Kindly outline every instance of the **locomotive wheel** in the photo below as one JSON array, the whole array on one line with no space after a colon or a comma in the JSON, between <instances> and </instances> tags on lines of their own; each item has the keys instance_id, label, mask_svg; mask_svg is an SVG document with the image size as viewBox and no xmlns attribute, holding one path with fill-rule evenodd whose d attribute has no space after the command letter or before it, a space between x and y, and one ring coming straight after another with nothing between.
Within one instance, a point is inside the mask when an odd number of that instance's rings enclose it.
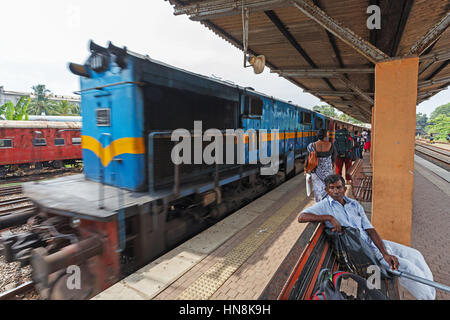
<instances>
[{"instance_id":1,"label":"locomotive wheel","mask_svg":"<svg viewBox=\"0 0 450 320\"><path fill-rule=\"evenodd\" d=\"M63 165L62 161L60 160L56 160L52 162L52 167L56 169L60 169Z\"/></svg>"}]
</instances>

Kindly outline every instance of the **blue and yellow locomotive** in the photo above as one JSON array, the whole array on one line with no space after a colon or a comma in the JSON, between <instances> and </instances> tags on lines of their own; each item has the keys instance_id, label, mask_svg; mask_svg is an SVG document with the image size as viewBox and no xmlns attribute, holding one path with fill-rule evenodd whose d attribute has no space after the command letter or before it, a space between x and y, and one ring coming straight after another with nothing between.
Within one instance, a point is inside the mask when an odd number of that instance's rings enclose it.
<instances>
[{"instance_id":1,"label":"blue and yellow locomotive","mask_svg":"<svg viewBox=\"0 0 450 320\"><path fill-rule=\"evenodd\" d=\"M274 129L279 130L279 146L281 161L290 152L298 157L303 154L319 128L325 128L328 120L322 115L264 95L256 92L250 88L244 88L175 68L149 58L137 55L109 44L108 49L100 47L91 42L90 47L92 53L85 66L70 64L70 70L81 77L81 90L83 121L83 147L84 171L86 178L135 191L146 191L149 185L156 190L160 186L167 186L170 179L175 173L168 157L173 146L167 138L173 130L183 128L189 131L194 130L194 121L201 121L203 131L213 128L222 130L242 128L245 133L252 128L257 131L264 129L269 133ZM246 145L245 152L246 164L251 161L251 152ZM201 175L203 171L208 172L208 168L198 168L193 170L195 176ZM181 167L180 181L192 181L185 178ZM234 167L220 168L221 173Z\"/></svg>"},{"instance_id":2,"label":"blue and yellow locomotive","mask_svg":"<svg viewBox=\"0 0 450 320\"><path fill-rule=\"evenodd\" d=\"M55 232L60 233L58 245L51 244L39 233L35 236L40 239L27 262L32 265L34 279L42 295L49 298L83 298L92 296L153 259L269 190L292 175L301 171L307 145L316 139L317 130L324 127L332 133L338 122L323 115L259 93L253 90L186 71L112 45L102 47L90 41L90 56L84 65L69 63L69 70L80 77L82 121L83 174L24 185L24 192L39 208L38 221L54 228ZM63 287L67 277L62 269L72 264L78 264L83 272L81 289L68 292ZM276 155L278 170L270 175L261 175L262 160L258 148L268 143L267 157ZM211 151L214 158L221 153L224 160L211 163L202 159L212 140L204 137L209 133L214 134L214 142L222 133L224 142ZM178 156L184 158L184 162L174 162L174 148L180 144L182 139L187 147ZM340 127L345 126L353 132L353 125L340 122ZM172 137L177 130L181 130L178 141Z\"/></svg>"}]
</instances>

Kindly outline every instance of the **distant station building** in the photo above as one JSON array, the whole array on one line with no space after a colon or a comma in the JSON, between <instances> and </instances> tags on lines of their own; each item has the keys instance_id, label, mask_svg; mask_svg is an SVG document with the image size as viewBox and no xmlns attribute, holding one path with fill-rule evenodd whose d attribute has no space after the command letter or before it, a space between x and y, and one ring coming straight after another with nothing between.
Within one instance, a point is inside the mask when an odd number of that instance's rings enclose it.
<instances>
[{"instance_id":1,"label":"distant station building","mask_svg":"<svg viewBox=\"0 0 450 320\"><path fill-rule=\"evenodd\" d=\"M33 93L29 92L10 91L6 90L5 90L3 86L0 86L0 105L2 105L8 101L10 101L16 104L20 98L24 96L28 96L32 98L36 97ZM49 100L56 101L66 101L73 104L80 106L80 98L75 96L71 96L61 95L50 94L48 97Z\"/></svg>"}]
</instances>

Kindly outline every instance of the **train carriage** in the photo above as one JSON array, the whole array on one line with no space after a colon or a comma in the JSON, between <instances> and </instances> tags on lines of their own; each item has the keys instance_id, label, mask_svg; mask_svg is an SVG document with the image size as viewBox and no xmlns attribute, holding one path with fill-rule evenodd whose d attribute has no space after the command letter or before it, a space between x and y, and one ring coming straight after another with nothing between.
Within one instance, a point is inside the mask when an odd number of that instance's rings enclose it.
<instances>
[{"instance_id":1,"label":"train carriage","mask_svg":"<svg viewBox=\"0 0 450 320\"><path fill-rule=\"evenodd\" d=\"M3 176L9 171L13 171L16 167L43 166L51 166L55 168L59 168L66 164L73 163L77 160L81 160L81 137L80 135L81 123L77 122L26 121L12 121L2 120L0 123L0 170Z\"/></svg>"}]
</instances>

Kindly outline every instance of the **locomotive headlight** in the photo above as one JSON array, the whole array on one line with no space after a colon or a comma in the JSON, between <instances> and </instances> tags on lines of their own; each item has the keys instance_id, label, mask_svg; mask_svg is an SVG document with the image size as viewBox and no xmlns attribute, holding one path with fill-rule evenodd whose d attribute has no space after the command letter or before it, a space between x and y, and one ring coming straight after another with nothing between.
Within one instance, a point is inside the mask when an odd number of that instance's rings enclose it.
<instances>
[{"instance_id":1,"label":"locomotive headlight","mask_svg":"<svg viewBox=\"0 0 450 320\"><path fill-rule=\"evenodd\" d=\"M100 53L94 52L94 54L93 52L88 60L87 64L89 68L98 73L100 73L104 72L108 70L110 57Z\"/></svg>"},{"instance_id":2,"label":"locomotive headlight","mask_svg":"<svg viewBox=\"0 0 450 320\"><path fill-rule=\"evenodd\" d=\"M71 223L71 227L76 228L78 228L80 226L81 222L82 221L78 218L72 218Z\"/></svg>"}]
</instances>

